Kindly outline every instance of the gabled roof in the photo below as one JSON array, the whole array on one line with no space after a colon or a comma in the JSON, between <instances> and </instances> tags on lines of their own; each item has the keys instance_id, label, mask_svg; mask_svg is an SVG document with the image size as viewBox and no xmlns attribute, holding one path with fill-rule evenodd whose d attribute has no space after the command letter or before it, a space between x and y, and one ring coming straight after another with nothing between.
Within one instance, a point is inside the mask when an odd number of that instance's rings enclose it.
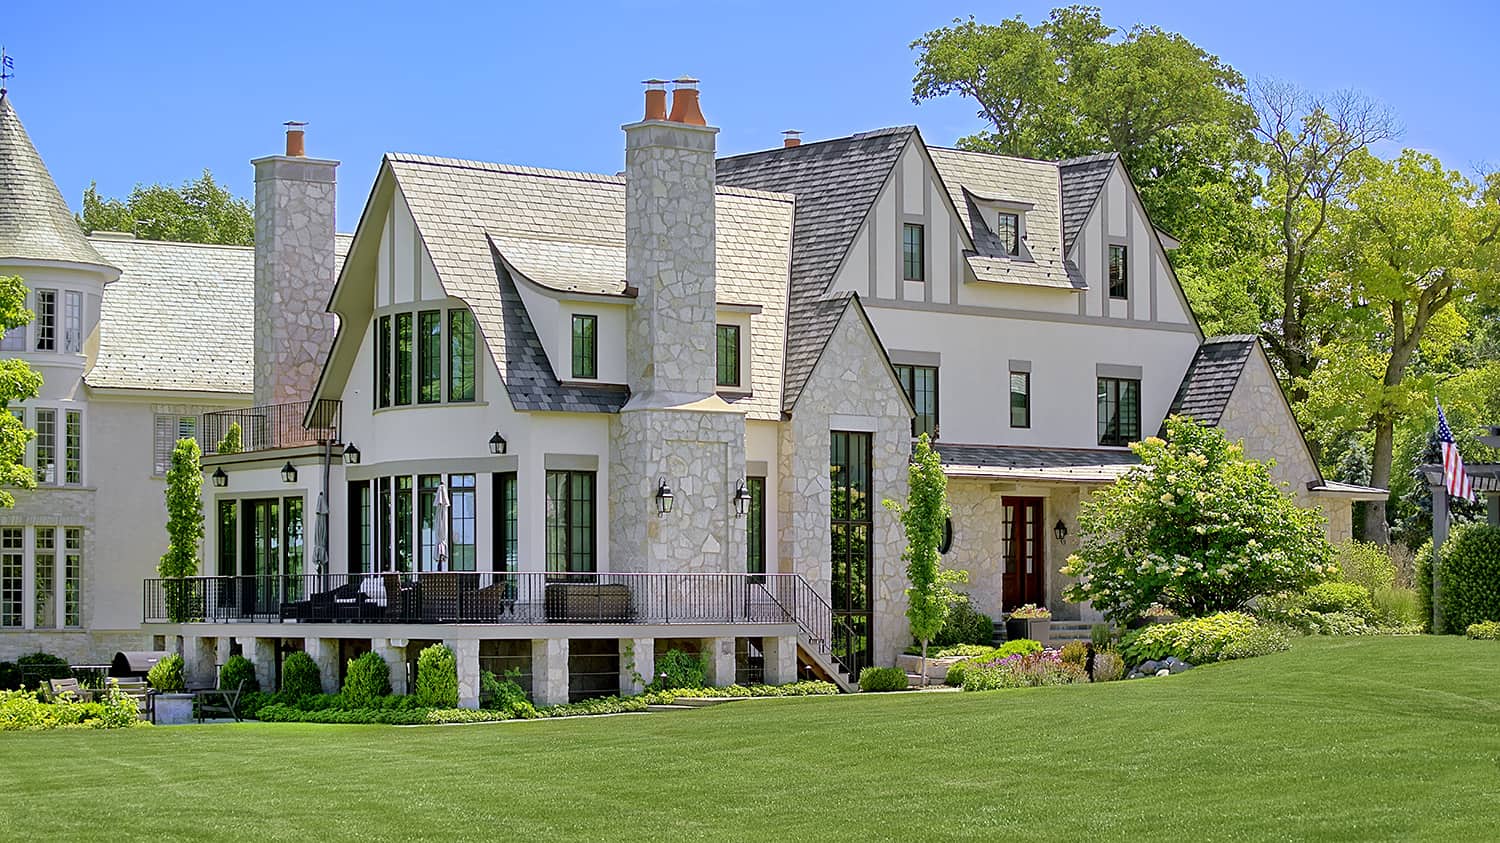
<instances>
[{"instance_id":1,"label":"gabled roof","mask_svg":"<svg viewBox=\"0 0 1500 843\"><path fill-rule=\"evenodd\" d=\"M793 407L844 304L824 302L833 278L903 150L916 131L915 127L905 126L872 131L837 139L717 159L717 177L720 184L795 195L783 408Z\"/></svg>"},{"instance_id":2,"label":"gabled roof","mask_svg":"<svg viewBox=\"0 0 1500 843\"><path fill-rule=\"evenodd\" d=\"M1206 339L1198 349L1184 376L1168 414L1191 416L1202 424L1213 426L1218 424L1257 341L1254 335L1234 335Z\"/></svg>"},{"instance_id":3,"label":"gabled roof","mask_svg":"<svg viewBox=\"0 0 1500 843\"><path fill-rule=\"evenodd\" d=\"M0 259L13 259L67 262L107 266L106 261L90 243L77 223L17 115L7 94L0 94Z\"/></svg>"},{"instance_id":4,"label":"gabled roof","mask_svg":"<svg viewBox=\"0 0 1500 843\"><path fill-rule=\"evenodd\" d=\"M1064 256L1069 251L1094 205L1118 157L1117 153L1103 153L1058 161L1061 189L1063 249Z\"/></svg>"},{"instance_id":5,"label":"gabled roof","mask_svg":"<svg viewBox=\"0 0 1500 843\"><path fill-rule=\"evenodd\" d=\"M98 346L92 366L83 378L90 387L184 392L211 392L241 395L253 393L254 277L254 247L140 240L111 233L100 233L90 238L91 247L122 273L117 280L105 286L100 313ZM349 235L335 235L336 271L349 247Z\"/></svg>"}]
</instances>

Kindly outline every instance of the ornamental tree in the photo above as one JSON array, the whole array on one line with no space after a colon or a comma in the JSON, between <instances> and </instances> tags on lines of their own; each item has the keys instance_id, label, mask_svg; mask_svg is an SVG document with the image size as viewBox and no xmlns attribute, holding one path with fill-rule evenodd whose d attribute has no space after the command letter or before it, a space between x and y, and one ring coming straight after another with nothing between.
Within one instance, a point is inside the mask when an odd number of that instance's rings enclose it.
<instances>
[{"instance_id":1,"label":"ornamental tree","mask_svg":"<svg viewBox=\"0 0 1500 843\"><path fill-rule=\"evenodd\" d=\"M1321 514L1298 506L1272 480L1269 463L1244 458L1242 445L1227 441L1222 431L1176 415L1167 421L1168 442L1154 436L1131 446L1143 462L1083 503L1078 519L1083 543L1061 571L1077 580L1065 594L1072 601L1088 600L1115 622L1131 621L1156 602L1180 615L1192 617L1239 609L1257 596L1308 587L1336 571Z\"/></svg>"},{"instance_id":2,"label":"ornamental tree","mask_svg":"<svg viewBox=\"0 0 1500 843\"><path fill-rule=\"evenodd\" d=\"M204 519L201 500L202 478L200 464L201 452L195 439L185 438L178 441L174 448L166 478L166 506L168 517L167 527L169 546L158 565L158 575L175 581L166 583L168 617L174 622L187 621L192 615L188 592L184 578L197 574L199 566L199 547L204 534Z\"/></svg>"},{"instance_id":3,"label":"ornamental tree","mask_svg":"<svg viewBox=\"0 0 1500 843\"><path fill-rule=\"evenodd\" d=\"M25 463L25 446L34 436L34 431L27 428L10 412L0 412L0 509L14 506L14 497L5 487L28 489L37 485L34 473ZM0 363L0 411L14 403L37 397L42 383L42 377L22 359L2 359ZM27 325L33 318L32 312L25 307L27 290L20 276L0 276L0 331Z\"/></svg>"},{"instance_id":4,"label":"ornamental tree","mask_svg":"<svg viewBox=\"0 0 1500 843\"><path fill-rule=\"evenodd\" d=\"M946 499L946 478L937 452L932 448L927 434L922 434L917 443L909 469L909 493L906 505L888 499L883 501L884 506L900 517L908 542L902 558L907 562L907 575L910 585L905 592L908 599L907 617L913 637L922 643L922 682L926 685L926 664L928 643L942 628L947 612L948 580L939 571L940 547L946 522L951 511Z\"/></svg>"}]
</instances>

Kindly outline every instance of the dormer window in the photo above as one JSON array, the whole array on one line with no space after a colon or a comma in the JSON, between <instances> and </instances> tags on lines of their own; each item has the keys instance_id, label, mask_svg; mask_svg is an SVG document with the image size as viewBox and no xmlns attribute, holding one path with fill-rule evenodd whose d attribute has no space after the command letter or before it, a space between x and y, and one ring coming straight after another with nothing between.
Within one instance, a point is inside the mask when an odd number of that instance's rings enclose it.
<instances>
[{"instance_id":1,"label":"dormer window","mask_svg":"<svg viewBox=\"0 0 1500 843\"><path fill-rule=\"evenodd\" d=\"M997 228L997 235L1004 248L1006 254L1013 256L1020 256L1020 217L1019 213L1002 211L998 213Z\"/></svg>"}]
</instances>

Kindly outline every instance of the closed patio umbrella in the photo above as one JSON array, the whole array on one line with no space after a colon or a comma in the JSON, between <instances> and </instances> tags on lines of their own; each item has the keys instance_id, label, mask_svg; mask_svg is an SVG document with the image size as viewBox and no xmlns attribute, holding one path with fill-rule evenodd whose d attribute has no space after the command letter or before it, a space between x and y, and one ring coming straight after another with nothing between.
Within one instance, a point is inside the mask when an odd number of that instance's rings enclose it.
<instances>
[{"instance_id":1,"label":"closed patio umbrella","mask_svg":"<svg viewBox=\"0 0 1500 843\"><path fill-rule=\"evenodd\" d=\"M449 493L445 483L440 483L437 488L435 498L436 558L437 570L441 571L447 569L449 558L449 515L451 504Z\"/></svg>"},{"instance_id":2,"label":"closed patio umbrella","mask_svg":"<svg viewBox=\"0 0 1500 843\"><path fill-rule=\"evenodd\" d=\"M316 573L321 577L327 573L328 553L328 506L325 492L320 492L316 506L315 515L313 559Z\"/></svg>"}]
</instances>

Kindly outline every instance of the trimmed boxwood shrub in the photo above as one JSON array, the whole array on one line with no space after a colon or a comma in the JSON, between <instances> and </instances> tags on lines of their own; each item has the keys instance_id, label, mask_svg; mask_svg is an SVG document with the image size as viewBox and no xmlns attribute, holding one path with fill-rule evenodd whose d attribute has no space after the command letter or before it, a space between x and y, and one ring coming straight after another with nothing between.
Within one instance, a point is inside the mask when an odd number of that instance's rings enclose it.
<instances>
[{"instance_id":1,"label":"trimmed boxwood shrub","mask_svg":"<svg viewBox=\"0 0 1500 843\"><path fill-rule=\"evenodd\" d=\"M319 670L313 659L304 652L299 651L288 655L282 664L282 679L280 691L285 700L292 701L322 694L322 686Z\"/></svg>"},{"instance_id":2,"label":"trimmed boxwood shrub","mask_svg":"<svg viewBox=\"0 0 1500 843\"><path fill-rule=\"evenodd\" d=\"M185 689L184 664L182 657L176 654L172 654L158 661L148 672L147 679L151 686L159 693L182 693Z\"/></svg>"},{"instance_id":3,"label":"trimmed boxwood shrub","mask_svg":"<svg viewBox=\"0 0 1500 843\"><path fill-rule=\"evenodd\" d=\"M1303 609L1321 613L1343 613L1369 618L1373 616L1374 612L1370 591L1356 583L1337 581L1328 581L1311 586L1304 592Z\"/></svg>"},{"instance_id":4,"label":"trimmed boxwood shrub","mask_svg":"<svg viewBox=\"0 0 1500 843\"><path fill-rule=\"evenodd\" d=\"M418 658L415 696L425 705L435 708L455 708L458 703L458 684L456 659L452 650L443 644L434 644L421 651Z\"/></svg>"},{"instance_id":5,"label":"trimmed boxwood shrub","mask_svg":"<svg viewBox=\"0 0 1500 843\"><path fill-rule=\"evenodd\" d=\"M1446 631L1456 633L1472 624L1487 621L1500 621L1500 527L1484 524L1473 524L1460 531L1443 546L1440 596Z\"/></svg>"},{"instance_id":6,"label":"trimmed boxwood shrub","mask_svg":"<svg viewBox=\"0 0 1500 843\"><path fill-rule=\"evenodd\" d=\"M349 660L342 693L351 708L365 708L373 704L375 700L390 694L390 668L386 661L377 653L371 651Z\"/></svg>"},{"instance_id":7,"label":"trimmed boxwood shrub","mask_svg":"<svg viewBox=\"0 0 1500 843\"><path fill-rule=\"evenodd\" d=\"M243 691L247 693L259 691L260 687L253 664L250 660L241 655L231 655L220 668L219 675L219 687L228 690L232 690L240 686L240 681L244 682Z\"/></svg>"},{"instance_id":8,"label":"trimmed boxwood shrub","mask_svg":"<svg viewBox=\"0 0 1500 843\"><path fill-rule=\"evenodd\" d=\"M861 670L859 677L860 690L873 692L905 690L909 687L907 676L902 669L895 667L866 667Z\"/></svg>"}]
</instances>

